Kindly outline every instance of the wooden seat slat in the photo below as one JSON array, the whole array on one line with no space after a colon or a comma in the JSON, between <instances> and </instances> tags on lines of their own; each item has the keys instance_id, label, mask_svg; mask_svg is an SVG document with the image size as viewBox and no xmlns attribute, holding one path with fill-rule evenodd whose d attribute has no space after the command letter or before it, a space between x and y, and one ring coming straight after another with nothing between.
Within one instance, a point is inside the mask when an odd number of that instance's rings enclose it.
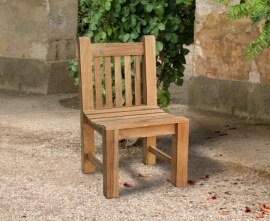
<instances>
[{"instance_id":1,"label":"wooden seat slat","mask_svg":"<svg viewBox=\"0 0 270 221\"><path fill-rule=\"evenodd\" d=\"M153 117L168 117L168 114L164 112L159 112L161 113L151 113L140 115L135 115L137 114L132 115L122 116L115 116L108 118L104 118L92 119L90 120L97 123L101 123L106 122L106 123L115 122L119 120L125 120L131 119L131 120L135 119L139 119L141 118L145 119L149 119Z\"/></svg>"},{"instance_id":2,"label":"wooden seat slat","mask_svg":"<svg viewBox=\"0 0 270 221\"><path fill-rule=\"evenodd\" d=\"M160 109L152 109L148 110L138 110L123 112L117 112L107 113L103 113L88 115L91 120L96 119L103 118L101 119L108 118L118 117L125 116L135 116L148 114L153 113L164 113L164 111Z\"/></svg>"},{"instance_id":3,"label":"wooden seat slat","mask_svg":"<svg viewBox=\"0 0 270 221\"><path fill-rule=\"evenodd\" d=\"M159 107L155 105L151 105L147 106L145 105L142 105L138 106L122 107L106 108L95 110L86 110L83 112L87 115L90 115L102 113L106 113L121 112L127 112L135 110L144 110L159 109Z\"/></svg>"}]
</instances>

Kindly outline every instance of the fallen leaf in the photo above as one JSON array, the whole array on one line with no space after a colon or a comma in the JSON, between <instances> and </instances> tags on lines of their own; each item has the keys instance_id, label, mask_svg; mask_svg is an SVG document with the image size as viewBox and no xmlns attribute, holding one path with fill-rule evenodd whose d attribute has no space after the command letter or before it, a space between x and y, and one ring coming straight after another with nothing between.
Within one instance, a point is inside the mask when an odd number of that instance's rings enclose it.
<instances>
[{"instance_id":1,"label":"fallen leaf","mask_svg":"<svg viewBox=\"0 0 270 221\"><path fill-rule=\"evenodd\" d=\"M215 195L210 195L212 196L208 196L207 199L208 200L216 200L217 198L217 196Z\"/></svg>"},{"instance_id":2,"label":"fallen leaf","mask_svg":"<svg viewBox=\"0 0 270 221\"><path fill-rule=\"evenodd\" d=\"M258 219L261 218L264 218L264 214L262 213L260 213L256 215L257 220Z\"/></svg>"},{"instance_id":3,"label":"fallen leaf","mask_svg":"<svg viewBox=\"0 0 270 221\"><path fill-rule=\"evenodd\" d=\"M132 187L132 185L126 182L122 185L127 188Z\"/></svg>"},{"instance_id":4,"label":"fallen leaf","mask_svg":"<svg viewBox=\"0 0 270 221\"><path fill-rule=\"evenodd\" d=\"M245 213L250 213L251 211L252 210L248 207L245 207Z\"/></svg>"},{"instance_id":5,"label":"fallen leaf","mask_svg":"<svg viewBox=\"0 0 270 221\"><path fill-rule=\"evenodd\" d=\"M266 214L270 215L270 207L265 204L261 204L260 208L261 210L262 211Z\"/></svg>"},{"instance_id":6,"label":"fallen leaf","mask_svg":"<svg viewBox=\"0 0 270 221\"><path fill-rule=\"evenodd\" d=\"M138 173L138 176L141 177L149 177L150 175L145 174L141 173Z\"/></svg>"},{"instance_id":7,"label":"fallen leaf","mask_svg":"<svg viewBox=\"0 0 270 221\"><path fill-rule=\"evenodd\" d=\"M222 215L228 215L229 213L229 211L227 210L223 210L222 208L222 210L218 212Z\"/></svg>"},{"instance_id":8,"label":"fallen leaf","mask_svg":"<svg viewBox=\"0 0 270 221\"><path fill-rule=\"evenodd\" d=\"M219 136L227 136L229 134L225 133L220 133Z\"/></svg>"},{"instance_id":9,"label":"fallen leaf","mask_svg":"<svg viewBox=\"0 0 270 221\"><path fill-rule=\"evenodd\" d=\"M191 185L195 185L195 181L191 180L188 180L188 184Z\"/></svg>"},{"instance_id":10,"label":"fallen leaf","mask_svg":"<svg viewBox=\"0 0 270 221\"><path fill-rule=\"evenodd\" d=\"M227 195L233 195L229 192L231 191L227 191L223 193Z\"/></svg>"},{"instance_id":11,"label":"fallen leaf","mask_svg":"<svg viewBox=\"0 0 270 221\"><path fill-rule=\"evenodd\" d=\"M204 176L199 179L203 180L207 181L209 179L209 175L208 174Z\"/></svg>"}]
</instances>

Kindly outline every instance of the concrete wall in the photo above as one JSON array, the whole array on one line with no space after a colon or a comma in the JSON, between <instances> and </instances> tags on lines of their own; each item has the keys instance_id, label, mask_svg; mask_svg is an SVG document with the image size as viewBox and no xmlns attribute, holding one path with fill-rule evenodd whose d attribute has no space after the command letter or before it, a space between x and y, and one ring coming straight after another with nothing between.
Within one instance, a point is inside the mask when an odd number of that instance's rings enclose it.
<instances>
[{"instance_id":1,"label":"concrete wall","mask_svg":"<svg viewBox=\"0 0 270 221\"><path fill-rule=\"evenodd\" d=\"M270 119L270 51L266 50L262 55L257 56L254 60L247 62L244 59L244 50L251 41L255 39L260 34L261 28L260 24L252 24L249 20L245 19L238 21L230 21L225 17L226 7L222 5L215 4L213 0L196 0L196 7L195 37L194 60L194 67L192 80L190 81L189 94L189 107L196 109L209 110L241 116L263 119ZM238 0L234 3L240 2Z\"/></svg>"},{"instance_id":2,"label":"concrete wall","mask_svg":"<svg viewBox=\"0 0 270 221\"><path fill-rule=\"evenodd\" d=\"M52 93L65 92L74 90L71 79L67 78L67 60L75 58L76 54L77 0L22 0L0 0L0 89L47 94Z\"/></svg>"}]
</instances>

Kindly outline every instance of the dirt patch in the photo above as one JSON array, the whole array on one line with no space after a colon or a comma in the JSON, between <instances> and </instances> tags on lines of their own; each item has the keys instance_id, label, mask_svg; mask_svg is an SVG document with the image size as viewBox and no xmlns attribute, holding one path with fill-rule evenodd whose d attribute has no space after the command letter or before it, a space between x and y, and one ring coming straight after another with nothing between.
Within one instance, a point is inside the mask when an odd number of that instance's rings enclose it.
<instances>
[{"instance_id":1,"label":"dirt patch","mask_svg":"<svg viewBox=\"0 0 270 221\"><path fill-rule=\"evenodd\" d=\"M59 100L59 102L63 107L68 108L76 109L76 110L80 109L80 99L79 95L77 95L70 98L67 98Z\"/></svg>"}]
</instances>

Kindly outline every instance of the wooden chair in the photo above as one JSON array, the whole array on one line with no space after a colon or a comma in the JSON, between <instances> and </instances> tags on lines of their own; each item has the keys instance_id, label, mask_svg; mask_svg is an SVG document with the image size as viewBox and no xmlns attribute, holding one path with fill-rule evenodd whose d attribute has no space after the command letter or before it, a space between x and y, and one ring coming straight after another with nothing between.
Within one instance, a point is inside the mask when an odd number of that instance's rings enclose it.
<instances>
[{"instance_id":1,"label":"wooden chair","mask_svg":"<svg viewBox=\"0 0 270 221\"><path fill-rule=\"evenodd\" d=\"M147 165L155 164L157 156L171 165L171 181L173 185L177 187L187 185L187 179L188 146L189 124L189 120L186 118L166 113L157 106L155 38L152 36L143 36L141 42L137 43L119 43L91 44L89 37L80 37L78 42L79 48L79 64L81 96L81 134L82 156L82 169L84 173L92 173L97 168L101 169L103 174L103 191L106 198L113 198L119 196L119 162L118 143L120 139L143 137L143 162ZM171 133L173 137L172 154L172 158L156 147L156 135L167 135ZM94 136L94 129L103 136L103 163L95 157ZM124 106L122 101L122 75L125 83L124 97L125 99ZM104 71L105 91L104 98L102 92L102 71ZM121 58L124 64L124 73L122 74ZM132 90L136 92L133 100ZM132 85L132 77L134 77L134 85ZM104 62L104 69L100 66ZM113 87L115 96L113 100ZM114 65L111 65L111 60Z\"/></svg>"}]
</instances>

